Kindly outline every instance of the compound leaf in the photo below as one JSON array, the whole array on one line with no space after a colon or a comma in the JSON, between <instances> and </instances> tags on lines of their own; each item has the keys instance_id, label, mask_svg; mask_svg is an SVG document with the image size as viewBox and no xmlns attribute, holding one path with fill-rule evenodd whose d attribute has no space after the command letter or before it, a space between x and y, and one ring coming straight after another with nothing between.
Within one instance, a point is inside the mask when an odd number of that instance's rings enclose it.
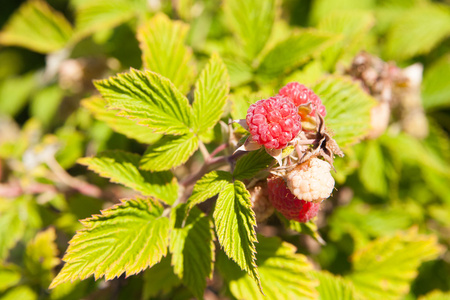
<instances>
[{"instance_id":1,"label":"compound leaf","mask_svg":"<svg viewBox=\"0 0 450 300\"><path fill-rule=\"evenodd\" d=\"M62 14L52 9L45 1L39 0L31 0L24 3L12 16L0 34L0 44L11 46L17 46L24 47L36 52L45 53L53 52L65 47L72 35L72 27Z\"/></svg>"},{"instance_id":2,"label":"compound leaf","mask_svg":"<svg viewBox=\"0 0 450 300\"><path fill-rule=\"evenodd\" d=\"M370 128L370 110L376 104L376 100L362 90L358 84L354 83L349 79L342 77L335 77L331 76L322 80L311 88L321 99L326 108L327 112L325 119L327 126L331 129L335 136L334 137L340 147L345 147L350 144L354 143L361 139L366 135Z\"/></svg>"},{"instance_id":3,"label":"compound leaf","mask_svg":"<svg viewBox=\"0 0 450 300\"><path fill-rule=\"evenodd\" d=\"M407 10L395 20L388 31L385 46L385 54L390 59L403 60L408 59L420 54L426 54L439 44L443 40L450 35L450 11L447 6L429 4L429 5L418 6L412 9Z\"/></svg>"},{"instance_id":4,"label":"compound leaf","mask_svg":"<svg viewBox=\"0 0 450 300\"><path fill-rule=\"evenodd\" d=\"M178 184L172 173L168 171L154 173L138 169L141 157L139 155L122 151L107 151L95 157L87 157L79 159L78 163L86 166L91 170L103 177L110 178L111 182L122 184L128 187L138 191L147 196L153 196L164 201L168 204L172 204L176 199L178 195Z\"/></svg>"},{"instance_id":5,"label":"compound leaf","mask_svg":"<svg viewBox=\"0 0 450 300\"><path fill-rule=\"evenodd\" d=\"M214 233L212 229L212 223L209 217L204 215L201 211L195 208L191 210L186 218L185 212L186 212L185 203L173 209L171 218L170 251L172 255L172 264L174 267L174 271L182 280L198 299L202 299L204 291L206 287L206 278L212 276L212 271L214 260L214 252L215 248L213 239Z\"/></svg>"},{"instance_id":6,"label":"compound leaf","mask_svg":"<svg viewBox=\"0 0 450 300\"><path fill-rule=\"evenodd\" d=\"M145 68L154 72L158 73L167 78L183 93L188 93L195 74L192 62L192 50L184 44L189 27L188 25L180 21L174 21L169 19L166 15L159 13L146 23L139 28L137 35L142 53L142 60Z\"/></svg>"},{"instance_id":7,"label":"compound leaf","mask_svg":"<svg viewBox=\"0 0 450 300\"><path fill-rule=\"evenodd\" d=\"M275 0L251 0L247 1L231 0L226 0L224 4L225 19L229 24L233 32L245 51L245 56L251 60L255 58L261 51L264 47L271 33L277 11Z\"/></svg>"},{"instance_id":8,"label":"compound leaf","mask_svg":"<svg viewBox=\"0 0 450 300\"><path fill-rule=\"evenodd\" d=\"M153 133L151 129L147 127L136 124L136 122L124 117L117 116L118 111L113 110L109 110L106 108L107 102L103 99L99 97L94 96L83 100L81 104L85 107L99 120L104 122L115 131L128 137L128 138L132 138L143 144L151 144L160 139L162 135Z\"/></svg>"},{"instance_id":9,"label":"compound leaf","mask_svg":"<svg viewBox=\"0 0 450 300\"><path fill-rule=\"evenodd\" d=\"M247 272L252 279L256 281L261 290L261 284L255 260L255 244L257 241L254 226L256 226L255 214L251 208L251 202L250 195L245 186L241 181L235 181L234 184L230 183L223 188L219 195L213 215L218 239L227 256L237 263L241 269Z\"/></svg>"},{"instance_id":10,"label":"compound leaf","mask_svg":"<svg viewBox=\"0 0 450 300\"><path fill-rule=\"evenodd\" d=\"M120 111L117 115L126 117L150 128L156 133L162 133L178 135L190 132L194 122L192 109L189 104L188 99L166 78L156 73L149 71L140 71L132 69L127 73L122 73L108 79L96 81L94 82L97 88L107 102L110 109L116 109Z\"/></svg>"},{"instance_id":11,"label":"compound leaf","mask_svg":"<svg viewBox=\"0 0 450 300\"><path fill-rule=\"evenodd\" d=\"M50 289L61 283L78 279L83 280L94 274L96 279L103 276L108 280L118 277L125 272L127 276L137 273L159 262L167 252L169 232L169 219L161 216L164 208L155 200L138 198L123 201L118 205L103 211L101 215L96 215L82 221L84 228L78 231L71 241L68 249L63 259L66 263L60 272L51 283Z\"/></svg>"},{"instance_id":12,"label":"compound leaf","mask_svg":"<svg viewBox=\"0 0 450 300\"><path fill-rule=\"evenodd\" d=\"M230 173L223 171L213 171L206 174L201 179L197 181L194 187L191 195L187 202L187 208L190 209L196 205L203 202L212 197L218 194L231 182L232 178Z\"/></svg>"},{"instance_id":13,"label":"compound leaf","mask_svg":"<svg viewBox=\"0 0 450 300\"><path fill-rule=\"evenodd\" d=\"M218 55L214 54L201 73L195 87L195 100L193 104L193 110L197 122L199 133L205 133L211 129L220 119L223 113L229 91L229 78L226 67Z\"/></svg>"},{"instance_id":14,"label":"compound leaf","mask_svg":"<svg viewBox=\"0 0 450 300\"><path fill-rule=\"evenodd\" d=\"M422 87L422 92L423 104L426 109L431 109L441 107L450 107L450 89L448 88L450 84L450 55L446 55L440 59L430 67L426 69Z\"/></svg>"},{"instance_id":15,"label":"compound leaf","mask_svg":"<svg viewBox=\"0 0 450 300\"><path fill-rule=\"evenodd\" d=\"M354 300L356 299L353 285L341 277L337 276L325 271L313 271L312 273L313 277L320 281L317 287L317 291L319 292L319 297L316 299L323 300Z\"/></svg>"},{"instance_id":16,"label":"compound leaf","mask_svg":"<svg viewBox=\"0 0 450 300\"><path fill-rule=\"evenodd\" d=\"M260 171L268 168L273 161L273 157L268 154L263 148L259 150L250 152L238 160L233 173L233 177L237 179L242 179L251 178L255 175Z\"/></svg>"},{"instance_id":17,"label":"compound leaf","mask_svg":"<svg viewBox=\"0 0 450 300\"><path fill-rule=\"evenodd\" d=\"M315 289L317 281L309 275L313 268L306 256L296 253L296 248L292 245L282 241L276 237L269 238L258 235L258 243L256 245L258 269L261 279L261 283L265 296L260 293L257 285L252 278L227 259L225 255L219 255L217 265L225 279L233 296L239 299L317 299L317 293Z\"/></svg>"},{"instance_id":18,"label":"compound leaf","mask_svg":"<svg viewBox=\"0 0 450 300\"><path fill-rule=\"evenodd\" d=\"M265 79L275 79L283 74L293 70L308 61L311 57L320 55L319 54L327 47L336 40L335 35L313 29L306 30L303 30L280 42L265 55L256 71L259 76Z\"/></svg>"},{"instance_id":19,"label":"compound leaf","mask_svg":"<svg viewBox=\"0 0 450 300\"><path fill-rule=\"evenodd\" d=\"M192 133L180 136L176 136L166 135L154 144L149 146L143 156L140 162L140 168L145 170L156 171L162 171L171 169L185 163L189 158L198 148L198 137Z\"/></svg>"},{"instance_id":20,"label":"compound leaf","mask_svg":"<svg viewBox=\"0 0 450 300\"><path fill-rule=\"evenodd\" d=\"M400 233L392 237L386 237L380 238L370 243L365 247L355 252L352 258L353 264L353 272L348 277L353 283L358 297L370 300L373 299L396 299L400 298L408 293L411 281L417 276L417 270L422 262L435 259L442 252L442 248L437 242L437 237L433 235L426 236L420 235L414 229L404 233Z\"/></svg>"}]
</instances>

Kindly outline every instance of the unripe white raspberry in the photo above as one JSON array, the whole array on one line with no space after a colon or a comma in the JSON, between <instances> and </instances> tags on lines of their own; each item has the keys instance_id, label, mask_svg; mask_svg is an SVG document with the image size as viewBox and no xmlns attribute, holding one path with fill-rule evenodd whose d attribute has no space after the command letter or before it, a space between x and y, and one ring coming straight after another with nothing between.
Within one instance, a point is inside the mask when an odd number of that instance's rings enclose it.
<instances>
[{"instance_id":1,"label":"unripe white raspberry","mask_svg":"<svg viewBox=\"0 0 450 300\"><path fill-rule=\"evenodd\" d=\"M310 202L320 202L329 197L333 190L335 183L334 179L330 173L331 167L329 163L318 158L313 158L309 160L297 166L297 167L286 174L286 183L290 191L299 199Z\"/></svg>"}]
</instances>

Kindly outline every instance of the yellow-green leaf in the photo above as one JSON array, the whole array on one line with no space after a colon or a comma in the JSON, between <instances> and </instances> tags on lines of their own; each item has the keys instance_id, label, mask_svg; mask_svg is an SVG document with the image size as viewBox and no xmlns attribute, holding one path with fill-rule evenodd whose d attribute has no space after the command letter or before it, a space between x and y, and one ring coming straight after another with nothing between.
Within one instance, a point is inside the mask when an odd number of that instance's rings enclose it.
<instances>
[{"instance_id":1,"label":"yellow-green leaf","mask_svg":"<svg viewBox=\"0 0 450 300\"><path fill-rule=\"evenodd\" d=\"M366 135L370 128L370 112L372 107L376 104L376 100L362 90L360 86L349 79L342 77L330 76L322 80L311 88L321 99L326 108L327 112L325 119L326 125L334 134L334 138L341 148L360 140Z\"/></svg>"},{"instance_id":2,"label":"yellow-green leaf","mask_svg":"<svg viewBox=\"0 0 450 300\"><path fill-rule=\"evenodd\" d=\"M26 2L16 11L0 33L0 44L7 45L24 47L36 52L47 53L53 52L66 46L72 34L72 28L69 22L65 19L63 15L51 8L47 2L40 0L30 0Z\"/></svg>"},{"instance_id":3,"label":"yellow-green leaf","mask_svg":"<svg viewBox=\"0 0 450 300\"><path fill-rule=\"evenodd\" d=\"M172 211L171 220L170 248L169 249L172 255L172 264L174 267L174 272L181 278L183 282L193 293L198 299L202 299L207 284L206 279L212 277L212 271L214 260L214 253L215 249L213 240L214 234L210 217L206 216L197 209L192 209L186 218L186 204L175 207Z\"/></svg>"},{"instance_id":4,"label":"yellow-green leaf","mask_svg":"<svg viewBox=\"0 0 450 300\"><path fill-rule=\"evenodd\" d=\"M82 101L81 104L85 107L99 120L104 122L115 131L144 144L151 144L160 139L162 135L153 133L153 131L148 127L139 125L135 122L127 118L123 117L117 116L118 111L114 110L108 110L106 106L107 106L107 102L102 98L93 96Z\"/></svg>"},{"instance_id":5,"label":"yellow-green leaf","mask_svg":"<svg viewBox=\"0 0 450 300\"><path fill-rule=\"evenodd\" d=\"M70 242L69 248L63 258L66 263L60 272L51 283L50 289L64 282L87 278L93 275L97 279L103 276L108 280L118 277L124 273L128 276L139 272L158 263L167 252L169 232L169 219L161 216L164 208L155 200L138 198L123 201L118 205L103 211L101 215L96 215L82 221L84 228L76 233Z\"/></svg>"},{"instance_id":6,"label":"yellow-green leaf","mask_svg":"<svg viewBox=\"0 0 450 300\"><path fill-rule=\"evenodd\" d=\"M140 168L145 170L156 171L164 171L178 166L186 162L189 158L198 148L198 137L193 134L185 134L187 135L177 136L166 135L154 144L149 146L143 156L140 162Z\"/></svg>"},{"instance_id":7,"label":"yellow-green leaf","mask_svg":"<svg viewBox=\"0 0 450 300\"><path fill-rule=\"evenodd\" d=\"M119 110L118 116L126 117L152 129L156 133L162 133L178 135L188 133L190 133L194 123L193 112L188 100L173 84L170 80L156 73L149 71L140 71L132 69L127 73L123 73L105 80L94 81L95 85L102 95L108 104L108 108Z\"/></svg>"},{"instance_id":8,"label":"yellow-green leaf","mask_svg":"<svg viewBox=\"0 0 450 300\"><path fill-rule=\"evenodd\" d=\"M256 247L257 254L256 255L259 273L261 278L261 284L265 295L261 294L257 285L251 277L241 270L223 254L218 256L217 266L224 277L233 296L239 299L278 299L282 300L301 299L317 299L317 292L315 288L318 282L309 274L314 268L305 255L295 253L296 249L293 245L281 241L278 237L269 238L259 235Z\"/></svg>"},{"instance_id":9,"label":"yellow-green leaf","mask_svg":"<svg viewBox=\"0 0 450 300\"><path fill-rule=\"evenodd\" d=\"M261 290L261 284L255 260L255 244L257 241L254 227L256 226L255 215L251 207L250 195L245 186L241 181L236 180L234 183L230 183L223 188L219 195L213 215L217 236L220 244L227 255L238 264L240 268L248 273L252 279L256 281Z\"/></svg>"},{"instance_id":10,"label":"yellow-green leaf","mask_svg":"<svg viewBox=\"0 0 450 300\"><path fill-rule=\"evenodd\" d=\"M195 76L194 67L192 63L192 50L185 45L185 41L189 26L181 21L172 21L166 15L159 13L146 23L139 28L137 35L142 53L142 59L144 67L149 70L158 73L167 78L184 94L188 92Z\"/></svg>"},{"instance_id":11,"label":"yellow-green leaf","mask_svg":"<svg viewBox=\"0 0 450 300\"><path fill-rule=\"evenodd\" d=\"M136 154L120 151L107 151L95 157L87 157L79 159L78 163L88 166L88 168L103 177L110 178L111 182L119 183L138 191L147 196L153 196L171 205L178 196L178 184L172 173L168 171L160 172L150 172L139 169L140 156Z\"/></svg>"},{"instance_id":12,"label":"yellow-green leaf","mask_svg":"<svg viewBox=\"0 0 450 300\"><path fill-rule=\"evenodd\" d=\"M195 87L195 100L193 104L193 109L195 117L197 121L197 128L200 134L208 132L220 119L223 113L229 91L229 78L226 67L218 55L214 54L201 73Z\"/></svg>"},{"instance_id":13,"label":"yellow-green leaf","mask_svg":"<svg viewBox=\"0 0 450 300\"><path fill-rule=\"evenodd\" d=\"M359 297L370 300L374 299L397 299L405 295L409 292L411 282L417 275L417 269L423 262L436 259L443 249L437 242L437 237L433 235L419 235L416 228L407 232L398 234L392 237L384 237L377 239L355 253L352 257L353 267L353 271L347 278L351 280L355 287L355 291Z\"/></svg>"}]
</instances>

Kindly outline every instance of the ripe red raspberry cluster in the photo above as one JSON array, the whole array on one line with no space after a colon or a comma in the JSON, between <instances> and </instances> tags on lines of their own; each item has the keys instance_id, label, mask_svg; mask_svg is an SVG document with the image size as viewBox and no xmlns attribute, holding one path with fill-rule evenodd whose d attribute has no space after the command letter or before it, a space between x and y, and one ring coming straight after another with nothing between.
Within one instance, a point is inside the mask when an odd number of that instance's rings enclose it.
<instances>
[{"instance_id":1,"label":"ripe red raspberry cluster","mask_svg":"<svg viewBox=\"0 0 450 300\"><path fill-rule=\"evenodd\" d=\"M268 197L272 205L276 209L288 219L300 222L307 222L312 218L316 216L320 208L321 201L329 197L334 187L334 180L330 173L331 165L327 162L317 157L318 155L310 155L303 161L299 158L304 158L306 153L302 146L300 132L304 131L303 140L306 134L319 137L319 133L314 133L315 124L322 122L326 112L325 107L320 99L314 92L298 82L292 82L283 87L276 96L261 100L251 105L247 112L246 121L250 134L249 141L265 147L268 153L275 157L282 167L282 154L281 150L290 145L295 147L298 154L296 161L288 163L289 167L277 175L270 176L267 180ZM313 127L302 128L302 122L310 125L312 120ZM311 149L306 150L311 154ZM252 205L257 206L256 202Z\"/></svg>"}]
</instances>

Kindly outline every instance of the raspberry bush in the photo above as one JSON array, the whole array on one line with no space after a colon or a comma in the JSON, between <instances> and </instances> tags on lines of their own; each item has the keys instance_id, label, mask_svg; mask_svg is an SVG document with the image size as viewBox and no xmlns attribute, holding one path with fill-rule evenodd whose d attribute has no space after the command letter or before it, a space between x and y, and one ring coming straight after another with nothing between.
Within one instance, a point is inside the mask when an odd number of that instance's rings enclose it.
<instances>
[{"instance_id":1,"label":"raspberry bush","mask_svg":"<svg viewBox=\"0 0 450 300\"><path fill-rule=\"evenodd\" d=\"M440 2L379 1L362 5L360 1L226 0L132 1L126 0L10 1L1 8L0 29L0 299L347 299L449 299L448 253L450 150L448 119L450 65L447 51L450 31L450 9Z\"/></svg>"}]
</instances>

